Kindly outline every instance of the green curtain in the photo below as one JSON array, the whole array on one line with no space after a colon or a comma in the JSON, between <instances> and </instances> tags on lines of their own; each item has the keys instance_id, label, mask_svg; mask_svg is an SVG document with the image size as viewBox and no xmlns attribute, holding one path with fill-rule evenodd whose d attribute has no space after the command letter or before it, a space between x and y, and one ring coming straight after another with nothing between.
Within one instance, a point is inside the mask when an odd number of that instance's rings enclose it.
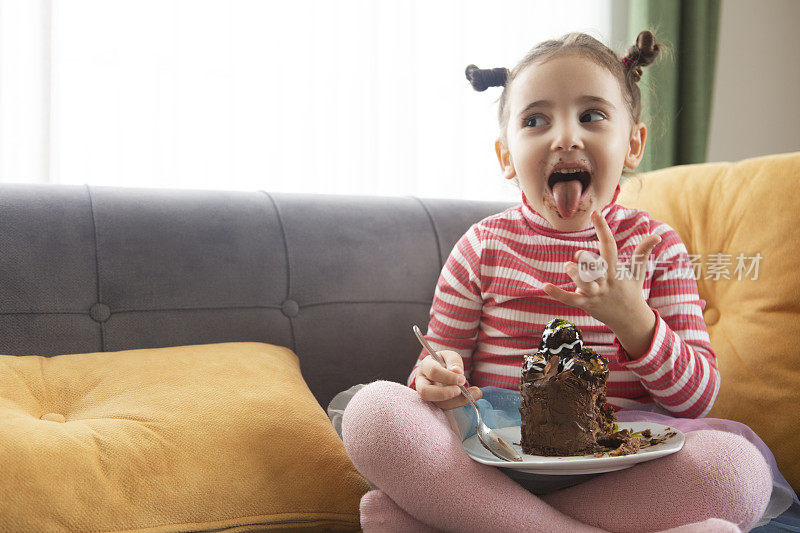
<instances>
[{"instance_id":1,"label":"green curtain","mask_svg":"<svg viewBox=\"0 0 800 533\"><path fill-rule=\"evenodd\" d=\"M628 42L632 44L640 31L648 29L654 33L657 41L667 44L671 51L660 55L654 64L643 69L644 74L639 86L642 92L642 120L648 125L648 138L644 158L638 170L643 172L680 164L700 163L705 161L709 127L717 46L720 6L720 0L629 0L628 23Z\"/></svg>"}]
</instances>

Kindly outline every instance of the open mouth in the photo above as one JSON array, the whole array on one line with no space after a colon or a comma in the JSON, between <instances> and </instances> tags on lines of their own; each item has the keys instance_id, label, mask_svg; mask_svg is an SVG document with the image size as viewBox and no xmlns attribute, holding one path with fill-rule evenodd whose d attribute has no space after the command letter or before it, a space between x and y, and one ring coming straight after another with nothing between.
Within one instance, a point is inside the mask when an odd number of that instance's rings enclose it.
<instances>
[{"instance_id":1,"label":"open mouth","mask_svg":"<svg viewBox=\"0 0 800 533\"><path fill-rule=\"evenodd\" d=\"M589 172L583 169L577 168L573 169L563 169L553 172L548 179L548 188L552 191L556 183L564 181L579 180L581 187L581 196L585 192L591 181L591 176Z\"/></svg>"}]
</instances>

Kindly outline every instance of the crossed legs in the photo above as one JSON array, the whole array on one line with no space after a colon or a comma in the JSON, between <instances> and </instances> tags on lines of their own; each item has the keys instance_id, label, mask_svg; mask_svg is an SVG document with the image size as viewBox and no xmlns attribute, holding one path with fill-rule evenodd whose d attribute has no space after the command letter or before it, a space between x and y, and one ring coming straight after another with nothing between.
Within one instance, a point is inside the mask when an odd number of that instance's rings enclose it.
<instances>
[{"instance_id":1,"label":"crossed legs","mask_svg":"<svg viewBox=\"0 0 800 533\"><path fill-rule=\"evenodd\" d=\"M689 432L682 452L594 478L586 482L539 497L533 495L495 468L470 460L440 409L420 399L416 392L395 382L377 381L358 392L345 410L342 427L344 444L357 469L386 495L368 493L362 501L362 528L391 531L389 516L406 523L395 530L424 528L454 531L657 531L718 517L704 530L735 531L735 524L746 530L760 518L768 502L772 484L770 471L758 450L744 438L718 431Z\"/></svg>"}]
</instances>

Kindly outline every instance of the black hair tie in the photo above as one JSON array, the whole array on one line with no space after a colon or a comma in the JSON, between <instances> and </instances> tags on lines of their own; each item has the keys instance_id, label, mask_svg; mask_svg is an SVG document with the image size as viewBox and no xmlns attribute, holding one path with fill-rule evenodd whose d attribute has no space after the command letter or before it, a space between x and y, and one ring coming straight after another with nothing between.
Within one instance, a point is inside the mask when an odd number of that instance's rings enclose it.
<instances>
[{"instance_id":1,"label":"black hair tie","mask_svg":"<svg viewBox=\"0 0 800 533\"><path fill-rule=\"evenodd\" d=\"M505 68L483 69L479 69L475 64L467 66L465 73L466 77L476 91L483 91L490 87L505 86L509 71Z\"/></svg>"}]
</instances>

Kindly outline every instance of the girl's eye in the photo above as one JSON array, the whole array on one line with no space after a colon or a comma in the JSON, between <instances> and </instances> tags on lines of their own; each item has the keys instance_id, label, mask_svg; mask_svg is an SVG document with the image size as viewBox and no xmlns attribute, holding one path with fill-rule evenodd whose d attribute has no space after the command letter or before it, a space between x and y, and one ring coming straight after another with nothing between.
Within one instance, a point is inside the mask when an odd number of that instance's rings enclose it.
<instances>
[{"instance_id":1,"label":"girl's eye","mask_svg":"<svg viewBox=\"0 0 800 533\"><path fill-rule=\"evenodd\" d=\"M546 122L543 117L538 115L534 115L525 119L524 125L527 127L535 127L543 125Z\"/></svg>"},{"instance_id":2,"label":"girl's eye","mask_svg":"<svg viewBox=\"0 0 800 533\"><path fill-rule=\"evenodd\" d=\"M582 114L579 121L583 123L588 122L592 122L600 120L604 120L606 118L604 114L598 111L588 111ZM591 118L594 116L595 118Z\"/></svg>"}]
</instances>

